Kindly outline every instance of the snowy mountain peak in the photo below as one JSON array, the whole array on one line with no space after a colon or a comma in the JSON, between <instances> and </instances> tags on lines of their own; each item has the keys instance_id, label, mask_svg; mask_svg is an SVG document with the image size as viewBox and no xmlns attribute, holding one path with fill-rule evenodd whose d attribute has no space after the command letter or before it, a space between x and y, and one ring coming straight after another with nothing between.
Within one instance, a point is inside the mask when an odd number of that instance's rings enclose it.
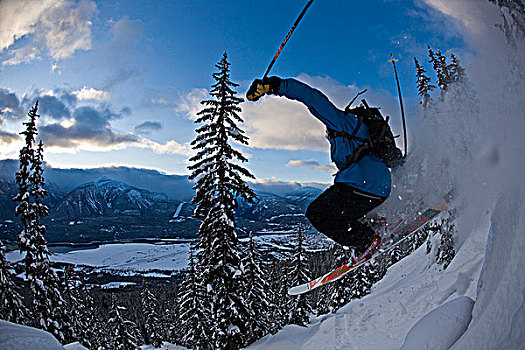
<instances>
[{"instance_id":1,"label":"snowy mountain peak","mask_svg":"<svg viewBox=\"0 0 525 350\"><path fill-rule=\"evenodd\" d=\"M91 217L95 217L105 215L129 215L134 216L142 214L142 211L150 208L157 202L165 203L170 201L166 195L152 192L134 187L128 185L122 181L114 180L104 176L95 181L81 185L68 194L56 208L54 214L58 217L76 218Z\"/></svg>"}]
</instances>

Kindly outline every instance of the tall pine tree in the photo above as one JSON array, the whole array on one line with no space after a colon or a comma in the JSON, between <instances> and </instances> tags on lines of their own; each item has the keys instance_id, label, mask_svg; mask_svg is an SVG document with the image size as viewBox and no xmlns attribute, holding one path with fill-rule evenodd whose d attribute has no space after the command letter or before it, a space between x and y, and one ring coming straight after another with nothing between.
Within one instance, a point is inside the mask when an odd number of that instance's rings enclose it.
<instances>
[{"instance_id":1,"label":"tall pine tree","mask_svg":"<svg viewBox=\"0 0 525 350\"><path fill-rule=\"evenodd\" d=\"M211 331L209 325L209 320L211 317L206 306L206 298L204 287L201 282L201 278L198 274L194 258L193 247L190 251L189 263L190 262L189 268L185 275L181 288L180 317L184 321L182 325L181 338L182 345L192 349L207 349L211 348Z\"/></svg>"},{"instance_id":2,"label":"tall pine tree","mask_svg":"<svg viewBox=\"0 0 525 350\"><path fill-rule=\"evenodd\" d=\"M326 293L329 295L329 311L334 313L340 308L345 305L352 300L353 294L352 296L351 289L350 280L351 276L344 276L342 280L332 283L327 286L330 291ZM335 243L331 249L334 260L333 266L341 266L349 261L350 257L346 250L339 244Z\"/></svg>"},{"instance_id":3,"label":"tall pine tree","mask_svg":"<svg viewBox=\"0 0 525 350\"><path fill-rule=\"evenodd\" d=\"M160 328L161 326L160 318L157 310L158 306L158 302L156 298L147 287L145 280L144 279L142 284L141 299L142 313L145 319L143 337L146 344L151 344L157 348L161 346L163 341Z\"/></svg>"},{"instance_id":4,"label":"tall pine tree","mask_svg":"<svg viewBox=\"0 0 525 350\"><path fill-rule=\"evenodd\" d=\"M303 242L304 239L301 226L299 227L296 239L295 251L288 274L290 283L292 286L301 284L309 281L310 276L306 254ZM308 301L307 294L302 294L292 298L290 305L290 312L288 322L291 324L296 324L304 327L309 321L309 316L312 312L312 308Z\"/></svg>"},{"instance_id":5,"label":"tall pine tree","mask_svg":"<svg viewBox=\"0 0 525 350\"><path fill-rule=\"evenodd\" d=\"M206 287L209 303L209 311L212 316L214 346L223 349L237 349L245 344L248 331L246 324L251 312L245 304L241 292L243 288L241 262L238 252L238 239L236 234L234 217L237 206L237 197L241 197L252 203L256 197L252 189L248 186L243 177L254 178L253 174L235 162L247 162L247 159L230 145L230 139L242 144L247 144L247 138L244 133L235 123L243 121L239 115L241 109L238 105L243 101L232 88L238 86L230 80L230 65L225 52L222 59L216 66L220 70L212 75L215 81L210 92L212 99L200 102L206 107L198 113L197 123L205 123L195 131L199 134L192 143L193 149L199 152L189 160L194 163L189 168L192 172L190 178L196 181L196 194L192 202L196 205L195 216L202 220L198 234L198 265L202 272L202 280Z\"/></svg>"},{"instance_id":6,"label":"tall pine tree","mask_svg":"<svg viewBox=\"0 0 525 350\"><path fill-rule=\"evenodd\" d=\"M428 107L432 100L431 95L430 97L430 92L436 88L436 86L430 84L431 79L425 74L426 70L420 65L418 60L414 57L414 61L416 69L417 86L418 90L418 94L422 99L420 102L424 108Z\"/></svg>"},{"instance_id":7,"label":"tall pine tree","mask_svg":"<svg viewBox=\"0 0 525 350\"><path fill-rule=\"evenodd\" d=\"M251 343L269 333L270 329L270 324L269 313L270 309L267 292L270 288L261 267L260 252L256 249L253 237L253 232L250 231L248 251L243 262L245 274L246 285L244 298L247 306L253 313L248 321L249 323L248 328L250 332L247 342Z\"/></svg>"},{"instance_id":8,"label":"tall pine tree","mask_svg":"<svg viewBox=\"0 0 525 350\"><path fill-rule=\"evenodd\" d=\"M138 350L139 346L138 331L135 324L125 318L124 313L126 308L118 305L117 304L114 294L112 297L112 305L109 314L110 317L107 323L107 327L109 332L109 341L108 348L115 350Z\"/></svg>"},{"instance_id":9,"label":"tall pine tree","mask_svg":"<svg viewBox=\"0 0 525 350\"><path fill-rule=\"evenodd\" d=\"M73 340L69 317L59 289L59 281L56 273L52 270L46 241L44 237L46 230L43 220L48 214L48 207L41 202L48 192L44 189L45 182L43 175L43 144L41 140L38 149L34 149L35 138L38 133L36 125L38 102L28 113L29 121L25 123L27 129L20 133L25 136L25 145L20 152L20 168L16 175L19 192L12 201L19 203L15 210L16 215L21 217L23 228L18 238L20 252L26 254L24 258L26 278L29 284L33 298L33 305L34 325L52 333L61 343Z\"/></svg>"},{"instance_id":10,"label":"tall pine tree","mask_svg":"<svg viewBox=\"0 0 525 350\"><path fill-rule=\"evenodd\" d=\"M449 68L450 68L446 61L446 57L442 54L440 50L434 52L429 45L428 47L428 52L430 60L429 63L433 63L432 64L437 76L437 83L441 91L441 96L443 97L448 89L449 84L453 82Z\"/></svg>"},{"instance_id":11,"label":"tall pine tree","mask_svg":"<svg viewBox=\"0 0 525 350\"><path fill-rule=\"evenodd\" d=\"M28 322L29 311L23 302L23 298L21 297L13 280L13 276L11 272L12 268L11 264L7 260L5 256L5 248L1 240L0 242L0 319L16 323L23 324Z\"/></svg>"}]
</instances>

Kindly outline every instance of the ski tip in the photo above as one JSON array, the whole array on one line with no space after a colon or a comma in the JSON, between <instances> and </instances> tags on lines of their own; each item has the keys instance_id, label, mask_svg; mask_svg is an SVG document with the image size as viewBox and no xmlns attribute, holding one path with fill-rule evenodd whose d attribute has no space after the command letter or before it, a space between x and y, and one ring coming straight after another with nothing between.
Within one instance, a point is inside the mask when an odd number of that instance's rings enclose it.
<instances>
[{"instance_id":1,"label":"ski tip","mask_svg":"<svg viewBox=\"0 0 525 350\"><path fill-rule=\"evenodd\" d=\"M288 290L288 294L292 296L299 295L304 293L310 290L310 286L308 282L304 284L293 287Z\"/></svg>"}]
</instances>

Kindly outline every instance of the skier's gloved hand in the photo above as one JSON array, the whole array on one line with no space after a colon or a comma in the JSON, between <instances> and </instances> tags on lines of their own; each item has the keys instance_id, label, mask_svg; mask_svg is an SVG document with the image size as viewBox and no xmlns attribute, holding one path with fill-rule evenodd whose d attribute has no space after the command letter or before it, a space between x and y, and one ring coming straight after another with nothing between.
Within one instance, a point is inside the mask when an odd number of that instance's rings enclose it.
<instances>
[{"instance_id":1,"label":"skier's gloved hand","mask_svg":"<svg viewBox=\"0 0 525 350\"><path fill-rule=\"evenodd\" d=\"M263 82L259 79L254 80L246 94L247 99L254 102L258 100L266 94L276 94L279 90L281 79L278 77L272 76L274 77L265 78Z\"/></svg>"}]
</instances>

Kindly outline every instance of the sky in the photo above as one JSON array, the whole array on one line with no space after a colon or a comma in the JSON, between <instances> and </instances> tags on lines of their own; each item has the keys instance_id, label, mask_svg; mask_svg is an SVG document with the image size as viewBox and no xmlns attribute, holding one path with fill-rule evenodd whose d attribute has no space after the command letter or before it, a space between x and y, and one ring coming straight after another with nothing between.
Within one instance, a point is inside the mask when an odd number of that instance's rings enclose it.
<instances>
[{"instance_id":1,"label":"sky","mask_svg":"<svg viewBox=\"0 0 525 350\"><path fill-rule=\"evenodd\" d=\"M207 98L216 64L226 51L231 63L231 79L238 84L238 96L243 97L253 79L260 78L306 1L184 0L173 1L19 0L0 0L0 159L16 158L22 145L19 133L31 105L38 99L41 117L38 122L39 134L45 144L45 159L51 166L63 168L91 168L118 165L154 169L170 174L188 174L188 160L193 152L189 144L195 138L195 115L201 108L200 101ZM315 0L279 57L270 75L297 78L323 91L338 107L343 108L358 91L368 87L367 99L370 104L382 107L383 113L391 116L395 134L400 131L400 113L392 64L388 61L391 52L399 61L397 65L406 106L410 145L411 124L417 123L417 102L413 58L417 57L427 65L427 44L446 53L454 52L466 67L477 55L466 36L469 22L450 11L450 1L438 0L413 1L405 0ZM235 145L250 160L245 165L260 182L283 181L330 183L335 169L330 161L324 127L299 104L281 97L269 96L256 103L245 102L240 105L245 123L239 125L250 139L248 146Z\"/></svg>"}]
</instances>

